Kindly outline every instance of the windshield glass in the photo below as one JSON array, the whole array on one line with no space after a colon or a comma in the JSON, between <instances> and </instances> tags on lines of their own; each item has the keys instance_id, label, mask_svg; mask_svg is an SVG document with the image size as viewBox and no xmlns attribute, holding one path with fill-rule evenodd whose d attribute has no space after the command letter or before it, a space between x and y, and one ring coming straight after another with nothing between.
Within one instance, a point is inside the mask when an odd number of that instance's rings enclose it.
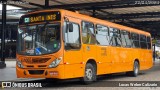
<instances>
[{"instance_id":1,"label":"windshield glass","mask_svg":"<svg viewBox=\"0 0 160 90\"><path fill-rule=\"evenodd\" d=\"M60 25L59 23L55 23L53 24L43 24L27 26L19 27L18 32L18 36L17 49L17 53L25 55L39 55L52 53L57 51L58 49L59 51L60 45Z\"/></svg>"}]
</instances>

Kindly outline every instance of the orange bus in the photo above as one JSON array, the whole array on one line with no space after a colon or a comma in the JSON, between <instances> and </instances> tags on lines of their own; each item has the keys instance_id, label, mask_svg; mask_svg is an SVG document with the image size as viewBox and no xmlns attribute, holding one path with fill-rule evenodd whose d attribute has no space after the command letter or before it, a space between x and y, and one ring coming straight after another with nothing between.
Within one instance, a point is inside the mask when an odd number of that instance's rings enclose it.
<instances>
[{"instance_id":1,"label":"orange bus","mask_svg":"<svg viewBox=\"0 0 160 90\"><path fill-rule=\"evenodd\" d=\"M92 17L69 11L60 9L55 10L46 10L31 12L21 17L19 22L17 46L17 52L16 56L17 62L16 66L17 78L31 78L62 79L79 78L86 83L96 81L96 78L98 75L114 73L125 72L130 75L137 76L140 70L145 70L151 68L153 64L152 57L152 50L151 37L150 33L136 29L117 24L111 22L98 19Z\"/></svg>"}]
</instances>

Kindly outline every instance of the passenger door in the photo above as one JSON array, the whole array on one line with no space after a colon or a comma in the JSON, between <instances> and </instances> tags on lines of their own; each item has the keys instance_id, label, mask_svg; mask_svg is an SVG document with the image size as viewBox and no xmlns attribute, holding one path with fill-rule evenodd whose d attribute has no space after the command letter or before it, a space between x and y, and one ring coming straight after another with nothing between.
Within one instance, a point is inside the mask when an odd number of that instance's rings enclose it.
<instances>
[{"instance_id":1,"label":"passenger door","mask_svg":"<svg viewBox=\"0 0 160 90\"><path fill-rule=\"evenodd\" d=\"M70 21L65 22L65 24L63 25L67 25L65 26L64 27L68 26L66 27L68 27L68 29L64 30L64 36L65 42L64 45L65 43L64 47L65 45L64 56L65 72L65 78L69 78L78 77L82 76L84 71L83 72L82 55L81 39L80 36L80 20L72 17L65 17ZM73 27L73 31L71 30L69 30L69 27L72 29Z\"/></svg>"}]
</instances>

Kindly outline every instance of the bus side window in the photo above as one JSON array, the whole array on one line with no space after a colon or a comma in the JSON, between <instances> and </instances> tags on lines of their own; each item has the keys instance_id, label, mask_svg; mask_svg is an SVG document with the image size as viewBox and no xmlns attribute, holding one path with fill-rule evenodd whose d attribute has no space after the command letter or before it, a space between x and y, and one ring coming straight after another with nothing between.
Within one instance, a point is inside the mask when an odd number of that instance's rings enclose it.
<instances>
[{"instance_id":1,"label":"bus side window","mask_svg":"<svg viewBox=\"0 0 160 90\"><path fill-rule=\"evenodd\" d=\"M133 41L133 45L131 45L135 48L140 48L139 41L139 34L135 33L131 33L131 36Z\"/></svg>"},{"instance_id":2,"label":"bus side window","mask_svg":"<svg viewBox=\"0 0 160 90\"><path fill-rule=\"evenodd\" d=\"M125 31L121 30L121 36L122 42L122 46L125 47L127 46L127 43L125 37Z\"/></svg>"},{"instance_id":3,"label":"bus side window","mask_svg":"<svg viewBox=\"0 0 160 90\"><path fill-rule=\"evenodd\" d=\"M130 47L128 48L132 47L131 40L130 32L128 31L124 31L123 29L122 33L123 31L123 36L125 40L126 44L125 48L126 47Z\"/></svg>"},{"instance_id":4,"label":"bus side window","mask_svg":"<svg viewBox=\"0 0 160 90\"><path fill-rule=\"evenodd\" d=\"M68 30L65 31L65 36L64 34L65 38L65 49L68 49L66 50L71 49L80 49L81 45L80 40L80 29L79 24L74 23L70 22L68 22L73 24L73 32L71 32ZM65 24L66 24L66 23L65 22ZM66 29L67 29L67 28L66 27ZM69 29L69 28L68 27L68 29Z\"/></svg>"},{"instance_id":5,"label":"bus side window","mask_svg":"<svg viewBox=\"0 0 160 90\"><path fill-rule=\"evenodd\" d=\"M146 36L144 35L140 35L140 44L142 49L147 49L147 43Z\"/></svg>"},{"instance_id":6,"label":"bus side window","mask_svg":"<svg viewBox=\"0 0 160 90\"><path fill-rule=\"evenodd\" d=\"M108 27L101 25L96 25L96 33L97 31L96 35L96 39L99 45L109 45L109 38Z\"/></svg>"},{"instance_id":7,"label":"bus side window","mask_svg":"<svg viewBox=\"0 0 160 90\"><path fill-rule=\"evenodd\" d=\"M108 29L110 30L110 45L115 46L121 47L121 41L120 30L113 28Z\"/></svg>"},{"instance_id":8,"label":"bus side window","mask_svg":"<svg viewBox=\"0 0 160 90\"><path fill-rule=\"evenodd\" d=\"M151 37L147 36L147 48L150 49L151 49Z\"/></svg>"},{"instance_id":9,"label":"bus side window","mask_svg":"<svg viewBox=\"0 0 160 90\"><path fill-rule=\"evenodd\" d=\"M96 43L95 34L94 28L94 24L89 22L84 22L83 20L82 25L82 40L84 44L95 44Z\"/></svg>"}]
</instances>

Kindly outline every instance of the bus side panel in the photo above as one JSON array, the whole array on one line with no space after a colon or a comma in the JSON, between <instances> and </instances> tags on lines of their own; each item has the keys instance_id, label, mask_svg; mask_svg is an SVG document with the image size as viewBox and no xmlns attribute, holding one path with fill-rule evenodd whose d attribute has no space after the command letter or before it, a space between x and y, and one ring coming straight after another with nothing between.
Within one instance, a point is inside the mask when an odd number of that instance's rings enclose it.
<instances>
[{"instance_id":1,"label":"bus side panel","mask_svg":"<svg viewBox=\"0 0 160 90\"><path fill-rule=\"evenodd\" d=\"M127 71L131 71L132 69L132 61L133 63L132 56L132 48L122 48L120 52L120 56L121 60L123 67L122 65L123 69L122 71L125 71L123 72Z\"/></svg>"},{"instance_id":2,"label":"bus side panel","mask_svg":"<svg viewBox=\"0 0 160 90\"><path fill-rule=\"evenodd\" d=\"M95 60L96 64L97 62L97 46L95 45L83 44L83 54L82 52L83 56L83 62L84 60L86 64L88 60Z\"/></svg>"},{"instance_id":3,"label":"bus side panel","mask_svg":"<svg viewBox=\"0 0 160 90\"><path fill-rule=\"evenodd\" d=\"M74 78L83 77L84 73L84 64L67 64L69 65L64 65L65 69L65 77L66 79L70 78Z\"/></svg>"},{"instance_id":4,"label":"bus side panel","mask_svg":"<svg viewBox=\"0 0 160 90\"><path fill-rule=\"evenodd\" d=\"M152 52L152 50L146 50L145 53L146 51L145 58L145 66L147 66L143 69L148 69L152 67L153 65Z\"/></svg>"},{"instance_id":5,"label":"bus side panel","mask_svg":"<svg viewBox=\"0 0 160 90\"><path fill-rule=\"evenodd\" d=\"M119 72L123 72L124 68L124 66L120 57L121 47L111 47L110 51L111 51L110 57L112 64L112 65L111 69L112 67L111 72L114 73Z\"/></svg>"},{"instance_id":6,"label":"bus side panel","mask_svg":"<svg viewBox=\"0 0 160 90\"><path fill-rule=\"evenodd\" d=\"M79 51L80 50L76 51L64 51L64 65L65 71L64 69L65 78L71 78L82 77L84 73L84 64L81 62L83 62L82 59L82 55L81 50Z\"/></svg>"},{"instance_id":7,"label":"bus side panel","mask_svg":"<svg viewBox=\"0 0 160 90\"><path fill-rule=\"evenodd\" d=\"M153 65L153 54L152 50L149 50L147 57L146 61L147 59L147 69L151 68Z\"/></svg>"},{"instance_id":8,"label":"bus side panel","mask_svg":"<svg viewBox=\"0 0 160 90\"><path fill-rule=\"evenodd\" d=\"M140 55L140 66L141 64L140 69L140 70L144 70L146 67L146 57L145 59L146 50L142 49L138 51L141 53L139 53Z\"/></svg>"},{"instance_id":9,"label":"bus side panel","mask_svg":"<svg viewBox=\"0 0 160 90\"><path fill-rule=\"evenodd\" d=\"M110 46L97 46L97 63L98 61L97 66L97 73L98 75L102 74L106 74L111 73L111 65L110 52Z\"/></svg>"}]
</instances>

